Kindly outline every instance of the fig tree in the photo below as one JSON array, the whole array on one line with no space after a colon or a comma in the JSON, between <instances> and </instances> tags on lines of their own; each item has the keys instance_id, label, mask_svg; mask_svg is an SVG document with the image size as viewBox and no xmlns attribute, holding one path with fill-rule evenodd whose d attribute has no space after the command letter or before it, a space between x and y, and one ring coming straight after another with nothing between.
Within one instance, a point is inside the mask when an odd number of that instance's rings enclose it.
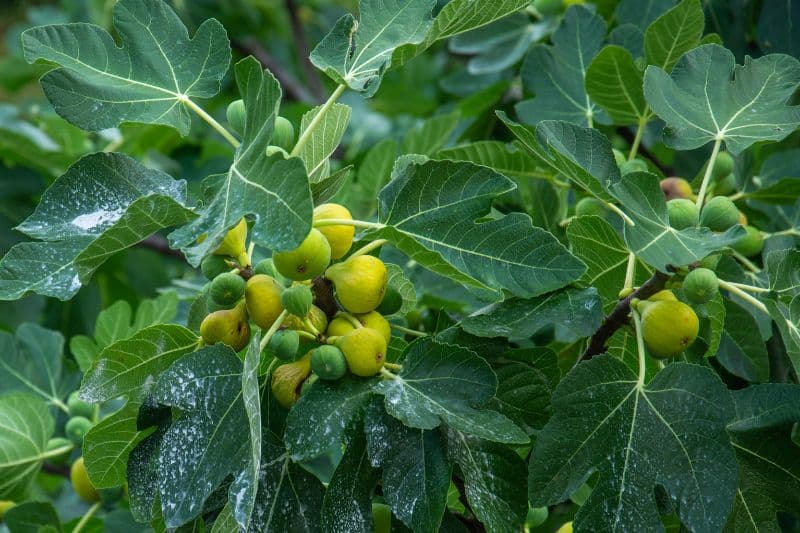
<instances>
[{"instance_id":1,"label":"fig tree","mask_svg":"<svg viewBox=\"0 0 800 533\"><path fill-rule=\"evenodd\" d=\"M246 283L245 290L245 300L248 314L251 320L263 330L268 330L283 311L281 300L282 287L275 279L267 275L261 274L253 275Z\"/></svg>"},{"instance_id":2,"label":"fig tree","mask_svg":"<svg viewBox=\"0 0 800 533\"><path fill-rule=\"evenodd\" d=\"M605 203L598 199L590 196L579 199L575 206L575 216L586 216L591 215L603 217L606 214L607 210Z\"/></svg>"},{"instance_id":3,"label":"fig tree","mask_svg":"<svg viewBox=\"0 0 800 533\"><path fill-rule=\"evenodd\" d=\"M313 302L313 295L309 286L300 284L301 285L295 285L284 290L281 295L281 302L284 308L293 315L301 317L305 317L309 312Z\"/></svg>"},{"instance_id":4,"label":"fig tree","mask_svg":"<svg viewBox=\"0 0 800 533\"><path fill-rule=\"evenodd\" d=\"M292 123L287 119L281 116L278 116L275 121L271 143L287 151L291 151L294 145L295 139L295 132Z\"/></svg>"},{"instance_id":5,"label":"fig tree","mask_svg":"<svg viewBox=\"0 0 800 533\"><path fill-rule=\"evenodd\" d=\"M673 229L680 230L691 227L697 226L699 221L699 211L695 203L691 200L680 198L667 201L667 207L670 225Z\"/></svg>"},{"instance_id":6,"label":"fig tree","mask_svg":"<svg viewBox=\"0 0 800 533\"><path fill-rule=\"evenodd\" d=\"M660 300L662 301L638 301L637 310L641 313L642 331L643 339L650 353L653 357L661 359L674 357L680 354L694 342L699 332L699 321L693 309L685 303L678 301Z\"/></svg>"},{"instance_id":7,"label":"fig tree","mask_svg":"<svg viewBox=\"0 0 800 533\"><path fill-rule=\"evenodd\" d=\"M100 495L89 479L87 471L85 466L83 457L79 457L72 465L70 471L70 478L73 488L79 497L87 502L94 503L100 501Z\"/></svg>"},{"instance_id":8,"label":"fig tree","mask_svg":"<svg viewBox=\"0 0 800 533\"><path fill-rule=\"evenodd\" d=\"M283 252L277 252L273 254L273 262L278 272L285 277L297 281L312 279L324 273L331 259L331 248L326 238L319 230L313 228L298 248Z\"/></svg>"},{"instance_id":9,"label":"fig tree","mask_svg":"<svg viewBox=\"0 0 800 533\"><path fill-rule=\"evenodd\" d=\"M287 329L285 330L279 330L273 334L267 346L268 352L278 359L284 361L292 361L296 357L300 343L299 333L295 330Z\"/></svg>"},{"instance_id":10,"label":"fig tree","mask_svg":"<svg viewBox=\"0 0 800 533\"><path fill-rule=\"evenodd\" d=\"M231 271L232 265L227 262L233 258L226 256L217 255L213 255L206 256L201 263L201 270L203 274L208 280L212 280L222 273Z\"/></svg>"},{"instance_id":11,"label":"fig tree","mask_svg":"<svg viewBox=\"0 0 800 533\"><path fill-rule=\"evenodd\" d=\"M213 312L206 316L200 324L200 333L205 344L212 345L220 342L228 345L238 352L246 346L250 338L250 329L248 321L248 315L245 306L245 302L241 302L232 309L226 309Z\"/></svg>"},{"instance_id":12,"label":"fig tree","mask_svg":"<svg viewBox=\"0 0 800 533\"><path fill-rule=\"evenodd\" d=\"M240 300L244 296L246 282L239 274L231 272L225 272L215 277L211 283L209 290L209 296L215 303L224 308L230 307Z\"/></svg>"},{"instance_id":13,"label":"fig tree","mask_svg":"<svg viewBox=\"0 0 800 533\"><path fill-rule=\"evenodd\" d=\"M310 354L306 354L299 360L279 366L273 371L271 381L271 389L274 396L279 403L287 408L291 407L299 400L301 386L311 373Z\"/></svg>"},{"instance_id":14,"label":"fig tree","mask_svg":"<svg viewBox=\"0 0 800 533\"><path fill-rule=\"evenodd\" d=\"M344 257L351 248L355 232L354 226L348 225L332 225L330 226L320 226L318 229L325 237L330 245L331 251L331 259L336 260ZM321 220L340 219L352 220L352 216L349 210L341 205L333 203L326 203L318 206L314 209L313 220L316 222Z\"/></svg>"},{"instance_id":15,"label":"fig tree","mask_svg":"<svg viewBox=\"0 0 800 533\"><path fill-rule=\"evenodd\" d=\"M732 245L733 249L746 257L751 257L760 254L764 247L764 239L760 231L756 228L752 226L745 226L746 234Z\"/></svg>"},{"instance_id":16,"label":"fig tree","mask_svg":"<svg viewBox=\"0 0 800 533\"><path fill-rule=\"evenodd\" d=\"M364 327L355 329L336 340L336 345L344 354L350 371L357 376L367 377L377 374L384 365L387 348L384 336L376 330Z\"/></svg>"},{"instance_id":17,"label":"fig tree","mask_svg":"<svg viewBox=\"0 0 800 533\"><path fill-rule=\"evenodd\" d=\"M694 196L691 184L685 179L678 177L669 177L660 181L660 187L667 201L678 198L690 199Z\"/></svg>"},{"instance_id":18,"label":"fig tree","mask_svg":"<svg viewBox=\"0 0 800 533\"><path fill-rule=\"evenodd\" d=\"M729 198L722 196L718 196L709 200L703 207L700 214L700 224L717 232L722 232L732 227L738 223L739 219L739 211L735 205Z\"/></svg>"},{"instance_id":19,"label":"fig tree","mask_svg":"<svg viewBox=\"0 0 800 533\"><path fill-rule=\"evenodd\" d=\"M313 372L323 380L338 380L346 374L347 370L347 363L341 350L335 346L329 345L325 345L315 348L311 353L311 367Z\"/></svg>"},{"instance_id":20,"label":"fig tree","mask_svg":"<svg viewBox=\"0 0 800 533\"><path fill-rule=\"evenodd\" d=\"M93 426L92 422L88 418L81 416L76 416L70 418L65 425L64 430L66 437L77 446L81 445L86 434Z\"/></svg>"},{"instance_id":21,"label":"fig tree","mask_svg":"<svg viewBox=\"0 0 800 533\"><path fill-rule=\"evenodd\" d=\"M711 300L718 292L719 284L716 274L711 270L702 267L692 270L685 278L682 286L685 297L691 302L699 304L705 303Z\"/></svg>"},{"instance_id":22,"label":"fig tree","mask_svg":"<svg viewBox=\"0 0 800 533\"><path fill-rule=\"evenodd\" d=\"M361 255L333 265L327 269L325 276L333 282L338 300L345 309L353 313L366 313L375 309L382 302L388 279L388 274L385 264L378 258L368 255Z\"/></svg>"},{"instance_id":23,"label":"fig tree","mask_svg":"<svg viewBox=\"0 0 800 533\"><path fill-rule=\"evenodd\" d=\"M242 99L239 99L232 102L227 106L226 115L228 123L233 130L241 135L243 134L246 121L246 112L245 105Z\"/></svg>"},{"instance_id":24,"label":"fig tree","mask_svg":"<svg viewBox=\"0 0 800 533\"><path fill-rule=\"evenodd\" d=\"M78 391L74 391L69 396L67 400L67 405L70 416L81 416L90 419L94 416L94 408L91 404L80 399Z\"/></svg>"}]
</instances>

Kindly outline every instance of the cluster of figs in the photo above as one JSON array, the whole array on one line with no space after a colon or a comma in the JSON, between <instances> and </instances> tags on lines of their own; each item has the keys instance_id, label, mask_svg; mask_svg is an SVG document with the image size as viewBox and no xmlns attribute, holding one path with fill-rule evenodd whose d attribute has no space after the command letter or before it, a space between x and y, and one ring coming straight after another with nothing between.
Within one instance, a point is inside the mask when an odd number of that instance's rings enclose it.
<instances>
[{"instance_id":1,"label":"cluster of figs","mask_svg":"<svg viewBox=\"0 0 800 533\"><path fill-rule=\"evenodd\" d=\"M388 268L378 257L357 251L350 254L355 232L353 225L320 223L325 220L353 220L350 212L340 204L326 203L315 207L313 218L314 226L296 249L272 253L272 257L251 266L247 245L247 223L245 219L227 233L219 247L201 262L202 273L209 279L202 296L208 313L199 325L203 344L225 343L237 351L244 349L250 341L252 323L269 338L266 348L271 361L280 364L272 371L271 386L274 397L285 407L290 407L318 380L337 380L348 374L365 377L379 373L385 364L391 335L391 327L385 316L397 312L403 303L400 294L388 284ZM332 287L336 309L325 311L316 304L315 280Z\"/></svg>"}]
</instances>

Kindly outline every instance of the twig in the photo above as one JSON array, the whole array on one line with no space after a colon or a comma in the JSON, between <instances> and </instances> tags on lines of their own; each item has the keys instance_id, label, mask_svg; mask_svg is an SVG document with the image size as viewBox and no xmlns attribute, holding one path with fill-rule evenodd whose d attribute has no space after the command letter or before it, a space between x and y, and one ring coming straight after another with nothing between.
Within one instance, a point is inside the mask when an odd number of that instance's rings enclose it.
<instances>
[{"instance_id":1,"label":"twig","mask_svg":"<svg viewBox=\"0 0 800 533\"><path fill-rule=\"evenodd\" d=\"M304 30L302 22L298 16L297 7L294 0L284 0L284 5L290 19L292 31L297 49L297 55L300 57L302 66L308 86L318 102L323 102L327 94L320 77L319 72L309 60L310 51Z\"/></svg>"},{"instance_id":2,"label":"twig","mask_svg":"<svg viewBox=\"0 0 800 533\"><path fill-rule=\"evenodd\" d=\"M162 254L182 259L185 259L183 253L178 250L171 249L168 242L164 236L157 234L153 234L138 243L138 246L151 249Z\"/></svg>"},{"instance_id":3,"label":"twig","mask_svg":"<svg viewBox=\"0 0 800 533\"><path fill-rule=\"evenodd\" d=\"M663 289L670 275L659 271L656 271L651 278L640 287L618 303L611 312L604 320L601 326L592 337L587 348L581 358L587 360L598 354L604 353L606 343L616 331L627 322L630 309L630 303L632 299L637 298L643 300L648 298Z\"/></svg>"},{"instance_id":4,"label":"twig","mask_svg":"<svg viewBox=\"0 0 800 533\"><path fill-rule=\"evenodd\" d=\"M288 96L297 101L310 102L316 103L322 100L315 97L293 74L282 67L267 51L259 42L253 39L248 39L241 41L236 40L232 41L232 46L240 52L246 55L252 55L266 68L272 72L278 80Z\"/></svg>"}]
</instances>

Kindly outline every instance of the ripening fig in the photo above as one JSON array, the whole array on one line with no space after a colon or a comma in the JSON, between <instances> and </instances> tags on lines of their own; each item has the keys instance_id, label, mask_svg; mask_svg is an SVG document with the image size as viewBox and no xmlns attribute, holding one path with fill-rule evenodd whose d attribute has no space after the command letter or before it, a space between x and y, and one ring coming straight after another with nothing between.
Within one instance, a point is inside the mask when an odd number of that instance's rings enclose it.
<instances>
[{"instance_id":1,"label":"ripening fig","mask_svg":"<svg viewBox=\"0 0 800 533\"><path fill-rule=\"evenodd\" d=\"M271 381L271 389L274 396L279 403L286 408L290 408L296 403L300 396L300 391L303 383L311 373L310 353L305 355L297 361L279 366L273 371Z\"/></svg>"},{"instance_id":2,"label":"ripening fig","mask_svg":"<svg viewBox=\"0 0 800 533\"><path fill-rule=\"evenodd\" d=\"M620 167L620 172L623 176L632 172L644 172L648 170L647 164L643 160L637 159L633 159L624 162Z\"/></svg>"},{"instance_id":3,"label":"ripening fig","mask_svg":"<svg viewBox=\"0 0 800 533\"><path fill-rule=\"evenodd\" d=\"M667 201L678 198L689 199L693 198L694 195L691 184L685 179L678 177L669 177L660 181L660 187Z\"/></svg>"},{"instance_id":4,"label":"ripening fig","mask_svg":"<svg viewBox=\"0 0 800 533\"><path fill-rule=\"evenodd\" d=\"M268 352L278 359L284 361L292 361L296 357L300 343L299 333L295 330L287 329L285 330L279 330L275 332L268 343L267 348Z\"/></svg>"},{"instance_id":5,"label":"ripening fig","mask_svg":"<svg viewBox=\"0 0 800 533\"><path fill-rule=\"evenodd\" d=\"M204 318L200 326L200 334L205 344L212 345L220 342L232 347L237 352L246 346L250 338L250 328L248 322L248 317L244 300L231 309L215 311Z\"/></svg>"},{"instance_id":6,"label":"ripening fig","mask_svg":"<svg viewBox=\"0 0 800 533\"><path fill-rule=\"evenodd\" d=\"M78 391L74 391L68 396L67 405L70 417L81 416L90 419L94 416L94 412L95 410L93 405L80 399Z\"/></svg>"},{"instance_id":7,"label":"ripening fig","mask_svg":"<svg viewBox=\"0 0 800 533\"><path fill-rule=\"evenodd\" d=\"M333 225L331 226L321 226L317 228L325 237L330 244L331 252L331 259L336 260L344 257L351 248L355 233L355 226L347 225ZM321 220L338 219L352 220L352 216L349 210L341 205L333 203L327 203L317 206L314 210L313 219L314 223Z\"/></svg>"},{"instance_id":8,"label":"ripening fig","mask_svg":"<svg viewBox=\"0 0 800 533\"><path fill-rule=\"evenodd\" d=\"M648 298L648 301L678 301L677 297L674 294L671 290L665 289L654 294Z\"/></svg>"},{"instance_id":9,"label":"ripening fig","mask_svg":"<svg viewBox=\"0 0 800 533\"><path fill-rule=\"evenodd\" d=\"M239 99L232 102L227 106L226 115L228 123L234 131L240 134L243 134L246 121L246 112L245 105L242 99Z\"/></svg>"},{"instance_id":10,"label":"ripening fig","mask_svg":"<svg viewBox=\"0 0 800 533\"><path fill-rule=\"evenodd\" d=\"M391 336L391 328L389 323L381 314L376 311L370 311L372 312L355 315L357 319L364 327L373 329L382 334L387 344L390 342Z\"/></svg>"},{"instance_id":11,"label":"ripening fig","mask_svg":"<svg viewBox=\"0 0 800 533\"><path fill-rule=\"evenodd\" d=\"M692 308L683 302L677 301L661 300L663 301L639 301L636 307L641 314L642 330L643 339L651 355L659 359L674 357L680 354L694 342L699 332L699 322L697 316Z\"/></svg>"},{"instance_id":12,"label":"ripening fig","mask_svg":"<svg viewBox=\"0 0 800 533\"><path fill-rule=\"evenodd\" d=\"M329 345L322 345L311 351L311 366L312 370L320 379L327 380L338 380L346 374L347 370L347 363L341 350L335 346Z\"/></svg>"},{"instance_id":13,"label":"ripening fig","mask_svg":"<svg viewBox=\"0 0 800 533\"><path fill-rule=\"evenodd\" d=\"M570 521L562 525L556 532L557 533L573 533L573 523L574 522Z\"/></svg>"},{"instance_id":14,"label":"ripening fig","mask_svg":"<svg viewBox=\"0 0 800 533\"><path fill-rule=\"evenodd\" d=\"M712 174L714 178L719 179L724 177L730 175L734 168L734 161L732 157L728 152L723 151L718 153L712 168Z\"/></svg>"},{"instance_id":15,"label":"ripening fig","mask_svg":"<svg viewBox=\"0 0 800 533\"><path fill-rule=\"evenodd\" d=\"M333 282L338 300L345 309L352 313L366 313L375 309L382 302L388 279L388 274L385 264L378 258L368 255L360 255L333 265L325 272L325 277Z\"/></svg>"},{"instance_id":16,"label":"ripening fig","mask_svg":"<svg viewBox=\"0 0 800 533\"><path fill-rule=\"evenodd\" d=\"M240 300L244 296L246 283L244 279L239 274L231 272L226 272L216 276L210 284L209 293L210 298L218 305L224 308L228 308Z\"/></svg>"},{"instance_id":17,"label":"ripening fig","mask_svg":"<svg viewBox=\"0 0 800 533\"><path fill-rule=\"evenodd\" d=\"M689 273L685 278L682 286L684 294L689 301L693 303L702 304L708 302L718 293L719 283L716 274L711 270L704 268L696 268Z\"/></svg>"},{"instance_id":18,"label":"ripening fig","mask_svg":"<svg viewBox=\"0 0 800 533\"><path fill-rule=\"evenodd\" d=\"M306 331L313 334L321 333L326 331L328 327L328 322L327 317L324 311L313 304L305 317L290 315L284 319L282 325L284 328L302 331ZM316 332L309 329L304 322L304 318L306 318L316 330Z\"/></svg>"},{"instance_id":19,"label":"ripening fig","mask_svg":"<svg viewBox=\"0 0 800 533\"><path fill-rule=\"evenodd\" d=\"M337 337L345 335L356 328L349 320L341 316L338 316L331 320L326 331L326 335L329 337L335 336Z\"/></svg>"},{"instance_id":20,"label":"ripening fig","mask_svg":"<svg viewBox=\"0 0 800 533\"><path fill-rule=\"evenodd\" d=\"M680 230L692 227L697 226L699 222L699 211L695 203L691 200L680 198L667 201L667 208L670 226L676 230Z\"/></svg>"},{"instance_id":21,"label":"ripening fig","mask_svg":"<svg viewBox=\"0 0 800 533\"><path fill-rule=\"evenodd\" d=\"M77 446L81 445L86 434L93 426L92 422L88 418L81 416L76 416L70 418L65 425L64 430L66 437Z\"/></svg>"},{"instance_id":22,"label":"ripening fig","mask_svg":"<svg viewBox=\"0 0 800 533\"><path fill-rule=\"evenodd\" d=\"M703 207L700 214L700 224L717 232L722 232L732 227L738 223L739 219L739 211L735 205L729 198L722 196L718 196L709 200Z\"/></svg>"},{"instance_id":23,"label":"ripening fig","mask_svg":"<svg viewBox=\"0 0 800 533\"><path fill-rule=\"evenodd\" d=\"M760 231L756 228L752 226L745 226L746 234L732 245L733 249L746 257L751 257L760 254L764 247L764 239Z\"/></svg>"},{"instance_id":24,"label":"ripening fig","mask_svg":"<svg viewBox=\"0 0 800 533\"><path fill-rule=\"evenodd\" d=\"M403 301L402 297L396 288L388 284L383 299L377 310L382 316L388 316L398 312L402 307Z\"/></svg>"},{"instance_id":25,"label":"ripening fig","mask_svg":"<svg viewBox=\"0 0 800 533\"><path fill-rule=\"evenodd\" d=\"M233 259L227 256L215 255L212 254L204 258L201 263L201 270L206 279L211 280L223 273L232 271L233 265L227 261L229 261Z\"/></svg>"},{"instance_id":26,"label":"ripening fig","mask_svg":"<svg viewBox=\"0 0 800 533\"><path fill-rule=\"evenodd\" d=\"M298 248L284 252L277 252L273 254L273 262L275 267L280 274L295 281L301 281L311 279L323 274L331 260L331 249L326 237L318 230L313 228Z\"/></svg>"},{"instance_id":27,"label":"ripening fig","mask_svg":"<svg viewBox=\"0 0 800 533\"><path fill-rule=\"evenodd\" d=\"M309 286L298 284L284 290L281 295L281 302L284 308L291 314L300 317L305 317L310 311L313 301L313 294Z\"/></svg>"},{"instance_id":28,"label":"ripening fig","mask_svg":"<svg viewBox=\"0 0 800 533\"><path fill-rule=\"evenodd\" d=\"M607 211L605 203L598 199L590 196L579 199L575 206L575 216L588 216L592 215L602 217L604 217Z\"/></svg>"},{"instance_id":29,"label":"ripening fig","mask_svg":"<svg viewBox=\"0 0 800 533\"><path fill-rule=\"evenodd\" d=\"M275 279L267 275L261 274L253 275L246 283L245 290L245 300L248 313L251 320L263 330L268 330L283 311L281 300L282 287Z\"/></svg>"},{"instance_id":30,"label":"ripening fig","mask_svg":"<svg viewBox=\"0 0 800 533\"><path fill-rule=\"evenodd\" d=\"M249 262L249 258L246 251L247 225L246 221L243 217L239 223L227 232L222 242L219 246L213 253L214 255L229 256L235 258L238 263L243 266L247 266Z\"/></svg>"},{"instance_id":31,"label":"ripening fig","mask_svg":"<svg viewBox=\"0 0 800 533\"><path fill-rule=\"evenodd\" d=\"M275 121L271 144L279 147L288 152L292 150L295 140L295 132L292 123L287 119L281 116L278 116Z\"/></svg>"},{"instance_id":32,"label":"ripening fig","mask_svg":"<svg viewBox=\"0 0 800 533\"><path fill-rule=\"evenodd\" d=\"M87 502L94 503L100 501L100 495L89 479L84 462L83 457L79 457L72 465L70 471L70 478L72 486L75 491L80 498Z\"/></svg>"},{"instance_id":33,"label":"ripening fig","mask_svg":"<svg viewBox=\"0 0 800 533\"><path fill-rule=\"evenodd\" d=\"M335 343L345 356L350 371L357 376L367 377L377 374L384 365L387 348L384 336L374 329L363 327L354 330L337 339Z\"/></svg>"}]
</instances>

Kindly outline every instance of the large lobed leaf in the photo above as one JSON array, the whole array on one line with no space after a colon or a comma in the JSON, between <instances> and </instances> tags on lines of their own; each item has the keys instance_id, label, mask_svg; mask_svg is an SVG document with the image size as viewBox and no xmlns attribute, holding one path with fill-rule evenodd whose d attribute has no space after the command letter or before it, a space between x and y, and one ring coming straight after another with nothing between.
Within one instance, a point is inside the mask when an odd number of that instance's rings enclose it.
<instances>
[{"instance_id":1,"label":"large lobed leaf","mask_svg":"<svg viewBox=\"0 0 800 533\"><path fill-rule=\"evenodd\" d=\"M191 122L186 106L191 99L213 97L219 90L221 81L228 69L231 54L226 31L218 21L211 19L202 24L191 40L186 28L172 9L162 0L120 0L113 8L114 25L122 43L121 48L104 28L89 24L65 24L37 27L25 31L22 36L23 52L30 63L41 59L59 66L42 78L43 89L58 113L77 126L92 131L113 127L125 122L140 122L173 126L184 135L188 133Z\"/></svg>"},{"instance_id":2,"label":"large lobed leaf","mask_svg":"<svg viewBox=\"0 0 800 533\"><path fill-rule=\"evenodd\" d=\"M54 420L46 405L41 399L26 393L14 393L0 396L0 497L4 500L18 501L25 498L43 461L41 455L45 452L48 439L52 436L54 429Z\"/></svg>"}]
</instances>

